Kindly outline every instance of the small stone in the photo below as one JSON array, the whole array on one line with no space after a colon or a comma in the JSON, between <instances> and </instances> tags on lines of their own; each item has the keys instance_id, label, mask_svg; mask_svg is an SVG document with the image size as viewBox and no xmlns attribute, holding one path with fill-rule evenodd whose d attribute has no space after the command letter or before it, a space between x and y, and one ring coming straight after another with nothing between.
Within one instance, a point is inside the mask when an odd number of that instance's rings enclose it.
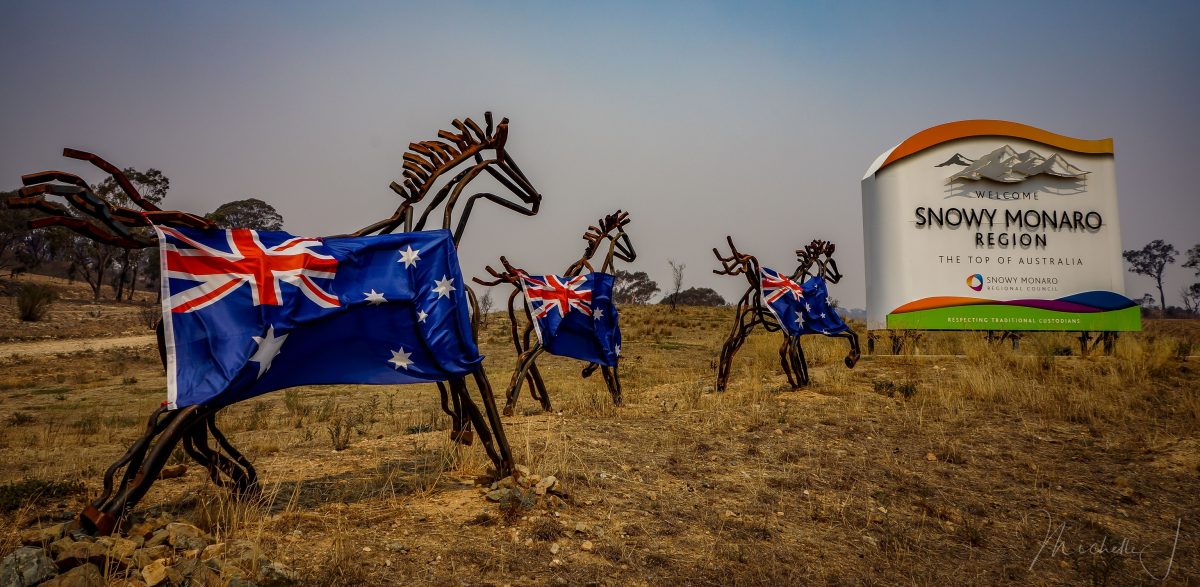
<instances>
[{"instance_id":1,"label":"small stone","mask_svg":"<svg viewBox=\"0 0 1200 587\"><path fill-rule=\"evenodd\" d=\"M89 563L75 568L42 584L43 586L54 587L101 587L105 585L104 579L99 569L96 565Z\"/></svg>"},{"instance_id":2,"label":"small stone","mask_svg":"<svg viewBox=\"0 0 1200 587\"><path fill-rule=\"evenodd\" d=\"M365 552L369 553L372 552L372 548L368 546L362 548L362 551Z\"/></svg>"},{"instance_id":3,"label":"small stone","mask_svg":"<svg viewBox=\"0 0 1200 587\"><path fill-rule=\"evenodd\" d=\"M393 542L385 546L386 550L393 552L407 552L408 548L403 544L399 542Z\"/></svg>"},{"instance_id":4,"label":"small stone","mask_svg":"<svg viewBox=\"0 0 1200 587\"><path fill-rule=\"evenodd\" d=\"M486 497L489 501L499 502L511 495L511 490L506 488L500 488L489 492Z\"/></svg>"},{"instance_id":5,"label":"small stone","mask_svg":"<svg viewBox=\"0 0 1200 587\"><path fill-rule=\"evenodd\" d=\"M731 510L727 510L723 513L725 517L735 517L736 513Z\"/></svg>"},{"instance_id":6,"label":"small stone","mask_svg":"<svg viewBox=\"0 0 1200 587\"><path fill-rule=\"evenodd\" d=\"M162 583L167 580L168 576L166 559L158 559L141 569L142 578L146 583L148 587L153 587Z\"/></svg>"},{"instance_id":7,"label":"small stone","mask_svg":"<svg viewBox=\"0 0 1200 587\"><path fill-rule=\"evenodd\" d=\"M61 553L71 546L75 541L69 537L64 536L64 537L57 540L51 543L48 549L51 556L57 557Z\"/></svg>"},{"instance_id":8,"label":"small stone","mask_svg":"<svg viewBox=\"0 0 1200 587\"><path fill-rule=\"evenodd\" d=\"M550 552L553 556L554 555L558 554L561 548L559 544L555 543L552 543L549 547Z\"/></svg>"},{"instance_id":9,"label":"small stone","mask_svg":"<svg viewBox=\"0 0 1200 587\"><path fill-rule=\"evenodd\" d=\"M106 556L106 548L98 543L78 541L71 544L61 551L55 559L56 564L61 572L85 564L90 563L103 566Z\"/></svg>"},{"instance_id":10,"label":"small stone","mask_svg":"<svg viewBox=\"0 0 1200 587\"><path fill-rule=\"evenodd\" d=\"M297 576L295 572L289 567L280 562L272 562L261 567L258 574L258 578L260 582L269 584L286 583L295 581Z\"/></svg>"},{"instance_id":11,"label":"small stone","mask_svg":"<svg viewBox=\"0 0 1200 587\"><path fill-rule=\"evenodd\" d=\"M110 558L122 560L127 560L132 558L133 554L137 549L137 544L135 541L120 537L111 537L107 546L107 553Z\"/></svg>"},{"instance_id":12,"label":"small stone","mask_svg":"<svg viewBox=\"0 0 1200 587\"><path fill-rule=\"evenodd\" d=\"M932 452L928 452L925 457L927 461L934 462L938 461L938 457Z\"/></svg>"},{"instance_id":13,"label":"small stone","mask_svg":"<svg viewBox=\"0 0 1200 587\"><path fill-rule=\"evenodd\" d=\"M43 546L54 542L62 538L65 534L65 529L67 524L63 523L40 528L29 529L21 533L19 537L23 545Z\"/></svg>"},{"instance_id":14,"label":"small stone","mask_svg":"<svg viewBox=\"0 0 1200 587\"><path fill-rule=\"evenodd\" d=\"M526 477L530 475L530 471L528 467L524 465L518 464L514 466L514 475L518 480L522 477Z\"/></svg>"},{"instance_id":15,"label":"small stone","mask_svg":"<svg viewBox=\"0 0 1200 587\"><path fill-rule=\"evenodd\" d=\"M153 561L171 556L173 550L166 544L162 545L140 549L134 552L132 558L133 566L140 568L144 567L152 563Z\"/></svg>"},{"instance_id":16,"label":"small stone","mask_svg":"<svg viewBox=\"0 0 1200 587\"><path fill-rule=\"evenodd\" d=\"M548 475L540 480L535 486L534 489L536 495L544 495L551 490L557 485L557 481L556 477L552 475Z\"/></svg>"},{"instance_id":17,"label":"small stone","mask_svg":"<svg viewBox=\"0 0 1200 587\"><path fill-rule=\"evenodd\" d=\"M584 551L592 551L594 547L593 543L589 540L585 540L580 544L580 549Z\"/></svg>"},{"instance_id":18,"label":"small stone","mask_svg":"<svg viewBox=\"0 0 1200 587\"><path fill-rule=\"evenodd\" d=\"M200 558L202 560L208 560L220 556L226 552L226 543L220 542L205 547L201 553Z\"/></svg>"},{"instance_id":19,"label":"small stone","mask_svg":"<svg viewBox=\"0 0 1200 587\"><path fill-rule=\"evenodd\" d=\"M29 587L54 576L59 571L53 562L40 548L28 547L23 547L17 549L0 561L0 585L6 586Z\"/></svg>"},{"instance_id":20,"label":"small stone","mask_svg":"<svg viewBox=\"0 0 1200 587\"><path fill-rule=\"evenodd\" d=\"M583 522L579 522L575 525L574 532L582 534L587 533L589 527Z\"/></svg>"},{"instance_id":21,"label":"small stone","mask_svg":"<svg viewBox=\"0 0 1200 587\"><path fill-rule=\"evenodd\" d=\"M154 531L152 535L144 541L144 547L153 547L168 544L169 534L166 529L159 529L161 530Z\"/></svg>"},{"instance_id":22,"label":"small stone","mask_svg":"<svg viewBox=\"0 0 1200 587\"><path fill-rule=\"evenodd\" d=\"M194 525L176 522L168 524L166 528L169 544L178 550L201 550L208 545L208 540L204 532Z\"/></svg>"}]
</instances>

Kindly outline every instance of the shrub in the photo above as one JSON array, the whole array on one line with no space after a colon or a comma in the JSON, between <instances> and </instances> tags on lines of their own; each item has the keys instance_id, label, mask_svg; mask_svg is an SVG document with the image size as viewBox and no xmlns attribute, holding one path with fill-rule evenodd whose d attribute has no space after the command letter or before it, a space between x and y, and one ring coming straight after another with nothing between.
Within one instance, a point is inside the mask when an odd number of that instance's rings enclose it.
<instances>
[{"instance_id":1,"label":"shrub","mask_svg":"<svg viewBox=\"0 0 1200 587\"><path fill-rule=\"evenodd\" d=\"M53 481L38 479L27 479L0 486L0 511L7 512L14 511L23 506L40 500L61 497L73 494L79 494L85 491L84 483L77 481Z\"/></svg>"},{"instance_id":2,"label":"shrub","mask_svg":"<svg viewBox=\"0 0 1200 587\"><path fill-rule=\"evenodd\" d=\"M45 317L52 302L56 300L57 295L53 288L45 285L31 283L23 286L17 296L17 303L19 315L22 321L33 322L39 321Z\"/></svg>"}]
</instances>

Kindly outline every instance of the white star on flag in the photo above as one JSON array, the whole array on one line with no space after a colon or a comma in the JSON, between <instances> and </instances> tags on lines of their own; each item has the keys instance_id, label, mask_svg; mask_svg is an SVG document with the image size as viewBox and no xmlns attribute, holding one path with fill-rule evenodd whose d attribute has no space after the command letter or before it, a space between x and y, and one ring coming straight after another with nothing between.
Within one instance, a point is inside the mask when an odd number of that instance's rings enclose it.
<instances>
[{"instance_id":1,"label":"white star on flag","mask_svg":"<svg viewBox=\"0 0 1200 587\"><path fill-rule=\"evenodd\" d=\"M594 320L598 320L602 317L603 313L603 312L602 308L595 308L594 311Z\"/></svg>"},{"instance_id":2,"label":"white star on flag","mask_svg":"<svg viewBox=\"0 0 1200 587\"><path fill-rule=\"evenodd\" d=\"M366 301L373 305L377 305L383 303L387 301L384 297L383 293L377 292L373 289L369 292L363 292L366 297Z\"/></svg>"},{"instance_id":3,"label":"white star on flag","mask_svg":"<svg viewBox=\"0 0 1200 587\"><path fill-rule=\"evenodd\" d=\"M795 322L796 322L798 326L803 327L804 325L804 320L802 314L799 312L797 312Z\"/></svg>"},{"instance_id":4,"label":"white star on flag","mask_svg":"<svg viewBox=\"0 0 1200 587\"><path fill-rule=\"evenodd\" d=\"M822 312L822 313L819 314L819 318L824 319L826 316L826 314Z\"/></svg>"},{"instance_id":5,"label":"white star on flag","mask_svg":"<svg viewBox=\"0 0 1200 587\"><path fill-rule=\"evenodd\" d=\"M397 261L404 264L408 268L413 267L420 258L419 253L419 249L415 250L409 245L406 250L400 252L400 259Z\"/></svg>"},{"instance_id":6,"label":"white star on flag","mask_svg":"<svg viewBox=\"0 0 1200 587\"><path fill-rule=\"evenodd\" d=\"M455 291L455 289L452 284L453 280L444 274L443 279L435 281L437 287L432 290L438 293L438 299L449 296L450 292Z\"/></svg>"},{"instance_id":7,"label":"white star on flag","mask_svg":"<svg viewBox=\"0 0 1200 587\"><path fill-rule=\"evenodd\" d=\"M387 362L394 364L396 368L403 368L407 369L413 363L410 359L411 353L406 353L402 346L398 351L390 351L393 357Z\"/></svg>"},{"instance_id":8,"label":"white star on flag","mask_svg":"<svg viewBox=\"0 0 1200 587\"><path fill-rule=\"evenodd\" d=\"M428 314L424 311L419 309L418 314L418 321L423 324L428 316Z\"/></svg>"},{"instance_id":9,"label":"white star on flag","mask_svg":"<svg viewBox=\"0 0 1200 587\"><path fill-rule=\"evenodd\" d=\"M265 337L256 336L252 337L253 341L259 345L257 351L247 360L259 363L259 367L258 378L261 378L265 371L269 369L274 358L278 355L285 340L288 336L288 333L278 337L275 336L273 324L269 327Z\"/></svg>"},{"instance_id":10,"label":"white star on flag","mask_svg":"<svg viewBox=\"0 0 1200 587\"><path fill-rule=\"evenodd\" d=\"M615 345L614 350L615 350L615 354L619 356L621 355L621 346L619 345Z\"/></svg>"},{"instance_id":11,"label":"white star on flag","mask_svg":"<svg viewBox=\"0 0 1200 587\"><path fill-rule=\"evenodd\" d=\"M807 303L805 303L805 310L807 311L811 311L811 305Z\"/></svg>"}]
</instances>

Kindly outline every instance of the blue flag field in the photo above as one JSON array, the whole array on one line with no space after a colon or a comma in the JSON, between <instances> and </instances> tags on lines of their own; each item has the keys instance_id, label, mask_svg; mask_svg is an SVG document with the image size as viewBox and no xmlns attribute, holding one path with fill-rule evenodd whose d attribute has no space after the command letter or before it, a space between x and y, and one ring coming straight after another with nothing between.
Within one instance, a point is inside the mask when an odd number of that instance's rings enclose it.
<instances>
[{"instance_id":1,"label":"blue flag field","mask_svg":"<svg viewBox=\"0 0 1200 587\"><path fill-rule=\"evenodd\" d=\"M275 390L311 384L401 384L440 381L474 372L482 359L472 337L467 298L451 232L443 230L361 237L305 238L282 232L241 229L211 230L159 227L162 278L162 306L167 354L168 405L171 409L199 404L225 405Z\"/></svg>"}]
</instances>

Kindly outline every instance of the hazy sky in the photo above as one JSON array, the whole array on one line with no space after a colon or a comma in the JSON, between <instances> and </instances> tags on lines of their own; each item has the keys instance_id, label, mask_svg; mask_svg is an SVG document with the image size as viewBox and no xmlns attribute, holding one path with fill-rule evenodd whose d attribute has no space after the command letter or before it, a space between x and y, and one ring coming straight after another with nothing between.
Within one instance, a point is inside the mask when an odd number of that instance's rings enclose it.
<instances>
[{"instance_id":1,"label":"hazy sky","mask_svg":"<svg viewBox=\"0 0 1200 587\"><path fill-rule=\"evenodd\" d=\"M769 266L794 267L793 249L816 237L834 241L845 280L832 291L847 307L864 305L860 177L876 155L916 132L939 123L970 118L1004 118L1082 139L1115 138L1123 245L1130 249L1162 237L1182 251L1200 242L1200 203L1191 174L1199 150L1200 4L1179 2L709 3L492 3L193 3L51 2L7 3L0 18L0 136L0 189L16 187L22 174L52 168L83 172L87 167L59 156L64 145L94 151L120 166L157 167L172 179L168 208L204 213L229 200L258 196L276 206L294 234L317 235L348 232L390 215L399 201L385 186L401 175L401 157L409 141L431 139L455 117L481 118L486 109L511 119L509 150L544 197L542 214L531 219L494 207L478 207L460 250L465 273L478 274L502 253L533 272L561 271L578 256L585 226L618 207L631 211L630 233L640 256L632 268L669 282L668 258L686 263L685 286L709 286L734 299L744 290L744 279L711 275L717 264L710 251L729 235ZM1167 295L1178 305L1178 289L1196 278L1177 264L1168 272ZM1151 279L1129 276L1127 294L1135 298L1154 289Z\"/></svg>"}]
</instances>

